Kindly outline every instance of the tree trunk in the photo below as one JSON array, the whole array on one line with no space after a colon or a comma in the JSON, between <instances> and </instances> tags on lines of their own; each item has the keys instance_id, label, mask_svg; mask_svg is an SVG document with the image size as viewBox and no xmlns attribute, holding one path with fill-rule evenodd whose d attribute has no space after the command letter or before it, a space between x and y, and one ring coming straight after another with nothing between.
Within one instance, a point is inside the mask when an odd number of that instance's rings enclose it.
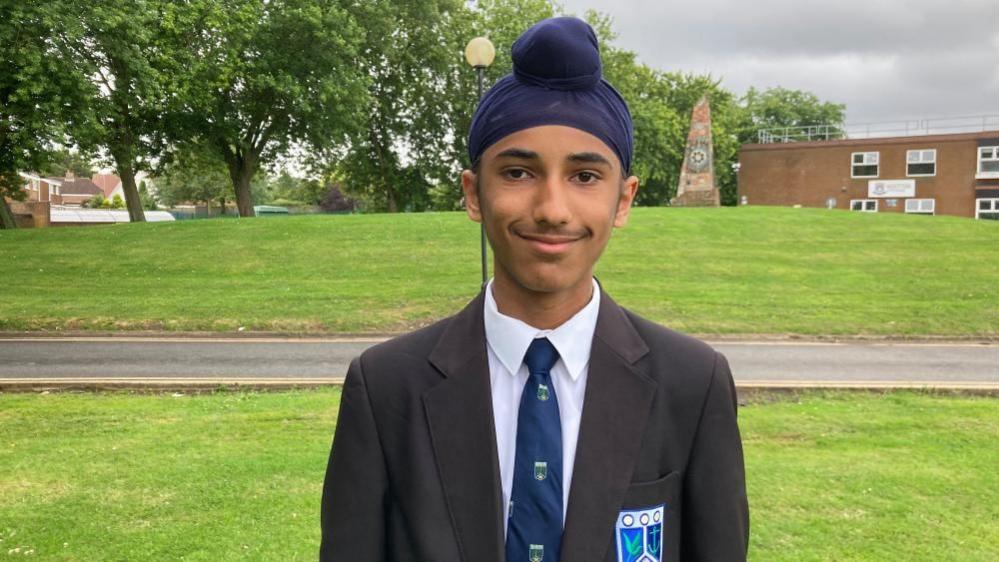
<instances>
[{"instance_id":1,"label":"tree trunk","mask_svg":"<svg viewBox=\"0 0 999 562\"><path fill-rule=\"evenodd\" d=\"M239 216L244 217L251 217L255 216L252 201L250 182L251 176L246 174L241 173L234 179L234 185L236 196L236 200Z\"/></svg>"},{"instance_id":2,"label":"tree trunk","mask_svg":"<svg viewBox=\"0 0 999 562\"><path fill-rule=\"evenodd\" d=\"M118 169L122 183L123 190L125 197L126 206L129 214L130 222L145 222L145 218L141 200L135 181L135 171L130 167L126 167L119 165Z\"/></svg>"},{"instance_id":3,"label":"tree trunk","mask_svg":"<svg viewBox=\"0 0 999 562\"><path fill-rule=\"evenodd\" d=\"M220 217L224 217L226 213L226 202L227 200L225 196L223 196L219 198L220 210Z\"/></svg>"},{"instance_id":4,"label":"tree trunk","mask_svg":"<svg viewBox=\"0 0 999 562\"><path fill-rule=\"evenodd\" d=\"M255 216L252 199L251 186L250 186L252 178L256 170L256 156L245 155L227 158L230 175L234 188L238 212L240 217L251 217Z\"/></svg>"},{"instance_id":5,"label":"tree trunk","mask_svg":"<svg viewBox=\"0 0 999 562\"><path fill-rule=\"evenodd\" d=\"M398 204L393 190L390 187L387 191L387 211L390 213L394 213L398 212Z\"/></svg>"},{"instance_id":6,"label":"tree trunk","mask_svg":"<svg viewBox=\"0 0 999 562\"><path fill-rule=\"evenodd\" d=\"M4 196L0 193L0 229L11 229L18 228L13 214Z\"/></svg>"}]
</instances>

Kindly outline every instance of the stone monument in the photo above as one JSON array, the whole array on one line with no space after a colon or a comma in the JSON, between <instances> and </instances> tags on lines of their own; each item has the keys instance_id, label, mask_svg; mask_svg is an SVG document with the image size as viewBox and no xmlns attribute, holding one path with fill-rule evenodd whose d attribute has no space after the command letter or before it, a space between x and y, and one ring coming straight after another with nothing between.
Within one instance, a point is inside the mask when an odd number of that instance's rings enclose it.
<instances>
[{"instance_id":1,"label":"stone monument","mask_svg":"<svg viewBox=\"0 0 999 562\"><path fill-rule=\"evenodd\" d=\"M710 105L706 96L700 99L693 109L690 128L676 196L671 201L671 205L676 206L700 207L720 205L720 193L716 186L713 168L713 153L711 131Z\"/></svg>"}]
</instances>

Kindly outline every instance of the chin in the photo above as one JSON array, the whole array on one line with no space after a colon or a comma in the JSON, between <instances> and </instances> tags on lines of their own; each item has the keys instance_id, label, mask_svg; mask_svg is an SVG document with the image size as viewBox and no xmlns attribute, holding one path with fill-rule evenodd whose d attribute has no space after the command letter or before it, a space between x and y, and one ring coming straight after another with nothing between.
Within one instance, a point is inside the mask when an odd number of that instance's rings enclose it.
<instances>
[{"instance_id":1,"label":"chin","mask_svg":"<svg viewBox=\"0 0 999 562\"><path fill-rule=\"evenodd\" d=\"M541 293L556 293L568 290L576 286L584 275L568 272L557 263L547 263L526 271L515 272L512 276L519 285L531 291Z\"/></svg>"}]
</instances>

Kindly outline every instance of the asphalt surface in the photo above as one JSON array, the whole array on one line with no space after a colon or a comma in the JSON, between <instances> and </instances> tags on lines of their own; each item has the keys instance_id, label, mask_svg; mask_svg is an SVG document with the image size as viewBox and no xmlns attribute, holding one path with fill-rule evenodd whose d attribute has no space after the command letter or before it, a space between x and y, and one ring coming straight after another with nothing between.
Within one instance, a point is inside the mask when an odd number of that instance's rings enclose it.
<instances>
[{"instance_id":1,"label":"asphalt surface","mask_svg":"<svg viewBox=\"0 0 999 562\"><path fill-rule=\"evenodd\" d=\"M342 380L351 359L379 340L371 339L225 339L115 338L48 338L0 339L0 382L16 380L184 380L311 381L321 383ZM819 386L829 383L859 384L890 383L999 386L999 345L974 344L727 342L710 342L728 358L737 384L792 384Z\"/></svg>"}]
</instances>

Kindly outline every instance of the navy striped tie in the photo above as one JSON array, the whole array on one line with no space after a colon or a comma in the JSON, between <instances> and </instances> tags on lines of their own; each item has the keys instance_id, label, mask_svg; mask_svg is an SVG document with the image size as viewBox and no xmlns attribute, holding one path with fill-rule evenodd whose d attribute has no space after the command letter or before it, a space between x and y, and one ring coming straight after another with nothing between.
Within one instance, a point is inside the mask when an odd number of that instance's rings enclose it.
<instances>
[{"instance_id":1,"label":"navy striped tie","mask_svg":"<svg viewBox=\"0 0 999 562\"><path fill-rule=\"evenodd\" d=\"M529 376L520 402L516 441L516 451L506 543L506 562L558 562L562 533L563 494L561 425L557 398L549 372L558 359L558 352L547 338L533 339L524 360L529 370Z\"/></svg>"}]
</instances>

